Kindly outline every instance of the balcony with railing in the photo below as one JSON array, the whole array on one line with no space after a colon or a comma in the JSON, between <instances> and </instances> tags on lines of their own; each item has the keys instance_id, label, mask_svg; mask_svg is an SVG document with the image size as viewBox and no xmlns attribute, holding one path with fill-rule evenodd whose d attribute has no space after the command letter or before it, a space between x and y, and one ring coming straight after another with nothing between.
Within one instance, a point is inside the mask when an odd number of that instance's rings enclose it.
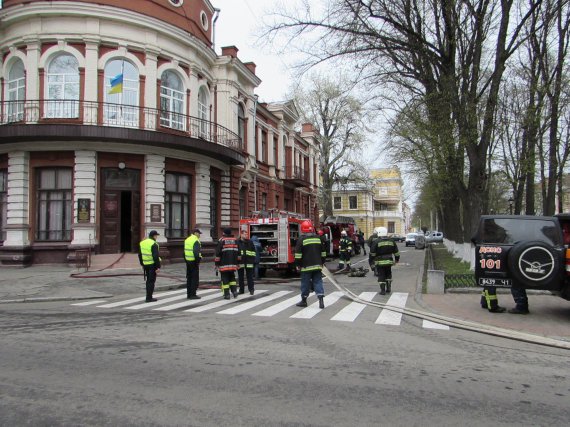
<instances>
[{"instance_id":1,"label":"balcony with railing","mask_svg":"<svg viewBox=\"0 0 570 427\"><path fill-rule=\"evenodd\" d=\"M43 140L97 140L144 144L175 148L199 153L223 159L233 164L244 164L243 144L238 135L223 126L213 122L180 113L138 106L77 100L27 100L25 101L3 101L0 105L0 143L9 142Z\"/></svg>"},{"instance_id":2,"label":"balcony with railing","mask_svg":"<svg viewBox=\"0 0 570 427\"><path fill-rule=\"evenodd\" d=\"M310 181L309 172L298 166L287 166L285 170L285 181L289 182L298 187L310 187Z\"/></svg>"}]
</instances>

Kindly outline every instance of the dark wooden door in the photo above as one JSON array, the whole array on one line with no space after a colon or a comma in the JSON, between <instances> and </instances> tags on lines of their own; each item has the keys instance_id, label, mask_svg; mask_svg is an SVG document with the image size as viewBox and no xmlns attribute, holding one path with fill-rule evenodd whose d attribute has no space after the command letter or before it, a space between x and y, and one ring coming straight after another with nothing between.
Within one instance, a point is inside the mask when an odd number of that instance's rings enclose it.
<instances>
[{"instance_id":1,"label":"dark wooden door","mask_svg":"<svg viewBox=\"0 0 570 427\"><path fill-rule=\"evenodd\" d=\"M120 221L121 220L120 209L121 191L104 190L102 195L101 236L101 253L118 253L120 250Z\"/></svg>"},{"instance_id":2,"label":"dark wooden door","mask_svg":"<svg viewBox=\"0 0 570 427\"><path fill-rule=\"evenodd\" d=\"M100 253L118 253L126 251L133 252L138 251L141 227L140 220L140 170L126 169L122 170L111 168L105 168L101 170L102 179L101 200L101 218Z\"/></svg>"}]
</instances>

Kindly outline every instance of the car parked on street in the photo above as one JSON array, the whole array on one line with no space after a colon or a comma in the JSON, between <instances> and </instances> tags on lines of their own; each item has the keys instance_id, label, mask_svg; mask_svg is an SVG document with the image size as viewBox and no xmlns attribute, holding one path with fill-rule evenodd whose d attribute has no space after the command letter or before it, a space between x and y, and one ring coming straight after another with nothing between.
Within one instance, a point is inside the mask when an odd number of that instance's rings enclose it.
<instances>
[{"instance_id":1,"label":"car parked on street","mask_svg":"<svg viewBox=\"0 0 570 427\"><path fill-rule=\"evenodd\" d=\"M425 236L426 238L426 243L443 243L443 233L438 231L428 231Z\"/></svg>"},{"instance_id":2,"label":"car parked on street","mask_svg":"<svg viewBox=\"0 0 570 427\"><path fill-rule=\"evenodd\" d=\"M417 235L417 233L408 233L405 238L405 245L406 247L411 246L415 246L415 239Z\"/></svg>"},{"instance_id":3,"label":"car parked on street","mask_svg":"<svg viewBox=\"0 0 570 427\"><path fill-rule=\"evenodd\" d=\"M391 236L392 240L396 242L405 242L405 237L397 234L395 234Z\"/></svg>"},{"instance_id":4,"label":"car parked on street","mask_svg":"<svg viewBox=\"0 0 570 427\"><path fill-rule=\"evenodd\" d=\"M570 216L562 214L557 216L495 215L481 215L476 235L471 239L475 246L475 275L478 285L498 287L521 287L527 289L549 290L558 294L565 299L570 300L570 251L567 246L570 239Z\"/></svg>"}]
</instances>

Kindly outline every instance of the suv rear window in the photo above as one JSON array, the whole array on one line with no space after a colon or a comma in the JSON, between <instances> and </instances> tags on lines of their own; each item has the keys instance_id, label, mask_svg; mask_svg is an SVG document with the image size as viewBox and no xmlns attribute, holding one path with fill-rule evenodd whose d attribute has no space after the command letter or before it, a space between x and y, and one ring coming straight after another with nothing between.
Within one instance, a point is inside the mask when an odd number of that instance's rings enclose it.
<instances>
[{"instance_id":1,"label":"suv rear window","mask_svg":"<svg viewBox=\"0 0 570 427\"><path fill-rule=\"evenodd\" d=\"M562 246L561 237L556 223L548 220L532 220L532 227L529 223L529 219L521 220L514 218L490 218L484 220L480 232L481 243L488 244L514 244L519 241L526 241L531 240L540 241L555 246Z\"/></svg>"}]
</instances>

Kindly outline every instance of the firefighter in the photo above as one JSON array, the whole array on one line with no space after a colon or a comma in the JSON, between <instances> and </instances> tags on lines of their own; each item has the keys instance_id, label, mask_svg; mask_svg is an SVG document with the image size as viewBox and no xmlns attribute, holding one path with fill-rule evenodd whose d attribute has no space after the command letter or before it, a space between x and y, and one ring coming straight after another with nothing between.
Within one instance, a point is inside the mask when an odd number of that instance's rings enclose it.
<instances>
[{"instance_id":1,"label":"firefighter","mask_svg":"<svg viewBox=\"0 0 570 427\"><path fill-rule=\"evenodd\" d=\"M186 285L187 291L187 299L201 299L201 297L196 294L199 283L199 268L202 256L201 251L201 243L199 239L201 232L198 228L195 228L185 241L184 246L184 255L186 263L186 275L187 281Z\"/></svg>"},{"instance_id":2,"label":"firefighter","mask_svg":"<svg viewBox=\"0 0 570 427\"><path fill-rule=\"evenodd\" d=\"M248 238L246 230L242 230L238 242L239 260L240 262L238 272L239 294L244 294L245 283L244 282L244 275L247 280L247 284L250 295L254 295L254 265L256 257L256 252L253 241Z\"/></svg>"},{"instance_id":3,"label":"firefighter","mask_svg":"<svg viewBox=\"0 0 570 427\"><path fill-rule=\"evenodd\" d=\"M341 238L339 242L339 263L338 270L350 269L350 259L352 251L352 240L347 237L347 233L344 229L341 232Z\"/></svg>"},{"instance_id":4,"label":"firefighter","mask_svg":"<svg viewBox=\"0 0 570 427\"><path fill-rule=\"evenodd\" d=\"M484 309L488 309L489 312L494 313L503 313L506 309L503 307L499 306L498 302L498 298L496 292L496 287L488 286L484 286L481 297L481 307Z\"/></svg>"},{"instance_id":5,"label":"firefighter","mask_svg":"<svg viewBox=\"0 0 570 427\"><path fill-rule=\"evenodd\" d=\"M157 273L159 272L161 265L161 260L159 256L159 246L156 240L159 234L156 230L152 230L149 234L148 238L140 242L140 248L138 256L140 264L143 267L146 287L146 302L154 302L158 300L153 297Z\"/></svg>"},{"instance_id":6,"label":"firefighter","mask_svg":"<svg viewBox=\"0 0 570 427\"><path fill-rule=\"evenodd\" d=\"M221 288L225 299L230 299L230 290L235 299L237 296L235 272L238 270L238 246L237 239L232 236L232 231L229 227L223 229L223 237L218 242L215 252L215 264L220 274L221 282Z\"/></svg>"},{"instance_id":7,"label":"firefighter","mask_svg":"<svg viewBox=\"0 0 570 427\"><path fill-rule=\"evenodd\" d=\"M387 237L387 229L384 227L379 227L376 229L378 236L370 251L370 258L374 260L375 265L378 277L378 281L380 288L380 295L384 295L391 292L392 274L391 267L399 262L400 256L397 245L393 240Z\"/></svg>"},{"instance_id":8,"label":"firefighter","mask_svg":"<svg viewBox=\"0 0 570 427\"><path fill-rule=\"evenodd\" d=\"M306 220L301 223L301 236L298 240L295 249L295 261L301 273L301 301L295 305L301 307L307 307L307 299L310 292L312 286L318 298L320 309L324 309L324 290L322 276L322 267L325 261L326 252L321 239L314 231L312 221Z\"/></svg>"},{"instance_id":9,"label":"firefighter","mask_svg":"<svg viewBox=\"0 0 570 427\"><path fill-rule=\"evenodd\" d=\"M368 238L368 242L367 242L370 250L370 252L377 238L378 240L378 234L375 228L372 235ZM374 273L375 276L377 276L377 272L375 267L373 258L369 255L369 264L371 269Z\"/></svg>"}]
</instances>

